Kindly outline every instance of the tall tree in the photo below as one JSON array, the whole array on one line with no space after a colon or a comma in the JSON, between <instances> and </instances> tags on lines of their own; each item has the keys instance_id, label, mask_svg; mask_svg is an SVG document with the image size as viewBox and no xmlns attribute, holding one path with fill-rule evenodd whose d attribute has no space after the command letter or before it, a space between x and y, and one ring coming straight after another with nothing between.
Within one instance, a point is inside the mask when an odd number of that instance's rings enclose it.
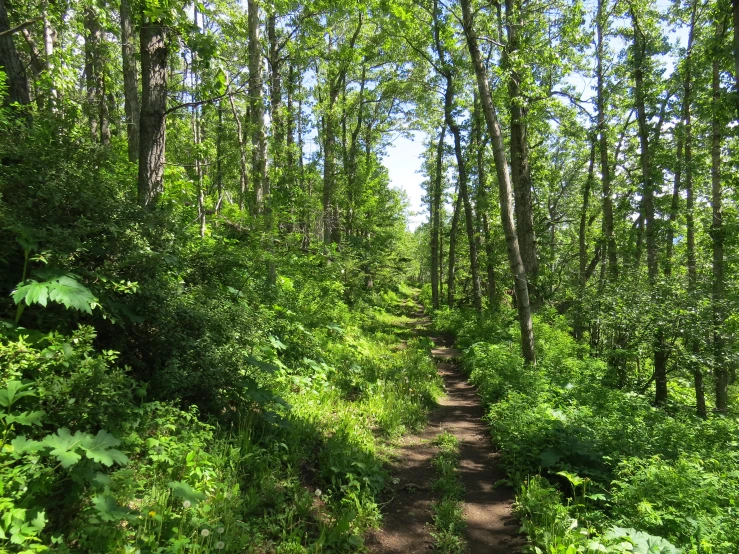
<instances>
[{"instance_id":1,"label":"tall tree","mask_svg":"<svg viewBox=\"0 0 739 554\"><path fill-rule=\"evenodd\" d=\"M618 265L617 250L614 232L613 207L611 184L611 172L608 151L609 140L605 109L606 101L604 64L605 48L605 31L607 24L607 15L606 0L597 0L596 27L596 43L597 119L599 138L600 168L602 189L603 207L603 232L605 243L605 251L608 263L608 273L613 281L618 277Z\"/></svg>"},{"instance_id":2,"label":"tall tree","mask_svg":"<svg viewBox=\"0 0 739 554\"><path fill-rule=\"evenodd\" d=\"M138 160L139 152L139 128L140 110L138 72L135 52L136 52L133 16L130 0L120 0L121 51L122 57L124 104L125 120L128 143L128 160L134 162Z\"/></svg>"},{"instance_id":3,"label":"tall tree","mask_svg":"<svg viewBox=\"0 0 739 554\"><path fill-rule=\"evenodd\" d=\"M262 211L265 198L269 193L268 186L265 116L263 93L261 45L260 41L260 11L259 0L248 0L248 40L249 62L249 104L251 120L250 125L251 132L253 207L256 213Z\"/></svg>"},{"instance_id":4,"label":"tall tree","mask_svg":"<svg viewBox=\"0 0 739 554\"><path fill-rule=\"evenodd\" d=\"M8 96L6 100L9 103L17 103L22 105L26 105L30 103L30 99L28 83L23 65L18 55L13 38L14 33L11 29L6 6L5 0L0 0L0 65L3 69L7 77L8 91Z\"/></svg>"},{"instance_id":5,"label":"tall tree","mask_svg":"<svg viewBox=\"0 0 739 554\"><path fill-rule=\"evenodd\" d=\"M439 134L436 150L436 160L430 201L431 211L431 269L432 303L434 309L438 309L440 305L440 292L439 288L440 280L440 268L441 264L440 255L441 246L440 244L441 224L442 194L444 147L444 142L446 134L446 124L443 124Z\"/></svg>"},{"instance_id":6,"label":"tall tree","mask_svg":"<svg viewBox=\"0 0 739 554\"><path fill-rule=\"evenodd\" d=\"M97 13L94 6L88 6L84 13L85 41L85 76L87 92L87 103L86 107L91 136L93 141L109 145L110 139L110 134L102 55L102 31Z\"/></svg>"},{"instance_id":7,"label":"tall tree","mask_svg":"<svg viewBox=\"0 0 739 554\"><path fill-rule=\"evenodd\" d=\"M140 29L140 46L142 73L142 98L140 120L138 183L138 203L145 208L155 206L164 189L163 177L164 173L166 134L166 108L168 84L167 65L168 50L167 41L167 28L161 20L151 19L142 14L142 21Z\"/></svg>"},{"instance_id":8,"label":"tall tree","mask_svg":"<svg viewBox=\"0 0 739 554\"><path fill-rule=\"evenodd\" d=\"M722 108L720 52L725 30L724 14L718 14L716 20L715 44L711 65L711 191L712 216L710 232L712 248L712 349L715 380L715 399L717 412L725 412L728 408L728 395L729 373L726 365L725 352L724 326L726 317L725 312L724 252L723 199L721 177L721 153L724 125Z\"/></svg>"},{"instance_id":9,"label":"tall tree","mask_svg":"<svg viewBox=\"0 0 739 554\"><path fill-rule=\"evenodd\" d=\"M481 103L492 147L498 181L501 216L506 239L510 268L513 277L521 336L523 358L530 363L535 363L536 358L535 351L533 323L529 299L527 278L520 251L514 219L512 201L512 191L504 143L497 116L483 59L479 47L469 0L460 0L463 13L463 26L468 48L477 80Z\"/></svg>"},{"instance_id":10,"label":"tall tree","mask_svg":"<svg viewBox=\"0 0 739 554\"><path fill-rule=\"evenodd\" d=\"M507 41L503 51L503 65L507 73L508 105L510 116L510 171L515 203L515 216L521 256L528 279L535 280L538 273L538 262L536 249L530 166L529 161L528 126L527 122L528 112L527 100L521 87L522 77L518 67L521 63L519 30L523 27L526 17L524 3L520 0L505 0L505 25Z\"/></svg>"}]
</instances>

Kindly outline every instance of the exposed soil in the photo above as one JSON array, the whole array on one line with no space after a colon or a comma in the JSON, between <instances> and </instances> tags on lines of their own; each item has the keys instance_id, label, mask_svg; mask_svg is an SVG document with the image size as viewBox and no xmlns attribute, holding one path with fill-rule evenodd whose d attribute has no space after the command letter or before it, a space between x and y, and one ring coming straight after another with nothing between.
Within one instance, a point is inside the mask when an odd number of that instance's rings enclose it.
<instances>
[{"instance_id":1,"label":"exposed soil","mask_svg":"<svg viewBox=\"0 0 739 554\"><path fill-rule=\"evenodd\" d=\"M405 437L397 449L393 473L396 480L394 496L386 506L383 528L370 534L366 540L371 554L412 554L426 552L433 548L431 508L433 497L431 486L436 474L431 462L437 450L431 443L436 436L445 430L455 435L460 443L459 473L465 488L464 515L467 526L465 536L469 554L508 554L518 552L525 541L518 533L519 525L512 514L513 490L507 487L494 487L495 483L504 477L501 470L496 468L495 457L486 425L483 421L484 410L473 386L468 383L455 364L455 360L462 354L452 347L453 340L446 336L431 336L436 346L431 352L438 361L438 370L444 381L446 395L431 413L427 427L418 434ZM413 324L420 334L429 322L419 312Z\"/></svg>"}]
</instances>

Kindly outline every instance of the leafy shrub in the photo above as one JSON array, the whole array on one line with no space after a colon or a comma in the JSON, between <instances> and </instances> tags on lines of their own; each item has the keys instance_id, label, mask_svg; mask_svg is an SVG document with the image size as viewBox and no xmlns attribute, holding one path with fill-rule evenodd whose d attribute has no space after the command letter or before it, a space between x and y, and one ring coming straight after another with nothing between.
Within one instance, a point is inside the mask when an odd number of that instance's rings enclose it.
<instances>
[{"instance_id":1,"label":"leafy shrub","mask_svg":"<svg viewBox=\"0 0 739 554\"><path fill-rule=\"evenodd\" d=\"M738 444L739 426L735 418L716 417L704 421L678 411L673 414L654 407L639 393L607 387L605 364L593 358L570 337L562 320L555 318L552 325L537 320L537 346L539 358L535 367L526 367L518 354L516 341L492 343L478 338L465 352L464 365L488 406L488 422L504 468L520 489L518 508L533 545L542 552L619 552L623 550L646 552L678 552L674 544L694 553L730 554L738 543L736 510L739 479L736 454L726 444ZM514 337L517 329L512 325L508 332Z\"/></svg>"}]
</instances>

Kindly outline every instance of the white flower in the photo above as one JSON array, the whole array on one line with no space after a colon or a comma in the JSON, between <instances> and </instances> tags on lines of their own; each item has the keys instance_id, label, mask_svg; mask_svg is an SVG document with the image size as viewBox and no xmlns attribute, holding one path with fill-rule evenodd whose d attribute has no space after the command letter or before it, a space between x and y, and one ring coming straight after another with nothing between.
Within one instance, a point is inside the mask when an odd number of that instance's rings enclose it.
<instances>
[{"instance_id":1,"label":"white flower","mask_svg":"<svg viewBox=\"0 0 739 554\"><path fill-rule=\"evenodd\" d=\"M218 533L220 534L224 533L225 530L224 527L219 527L217 530Z\"/></svg>"},{"instance_id":2,"label":"white flower","mask_svg":"<svg viewBox=\"0 0 739 554\"><path fill-rule=\"evenodd\" d=\"M184 509L187 509L191 507L191 503L189 500L185 500L182 505Z\"/></svg>"},{"instance_id":3,"label":"white flower","mask_svg":"<svg viewBox=\"0 0 739 554\"><path fill-rule=\"evenodd\" d=\"M225 546L225 544L223 541L219 541L215 544L215 548L218 550L222 550Z\"/></svg>"},{"instance_id":4,"label":"white flower","mask_svg":"<svg viewBox=\"0 0 739 554\"><path fill-rule=\"evenodd\" d=\"M318 489L316 489L314 494L318 497L320 497L322 495L322 491L321 490L317 488Z\"/></svg>"},{"instance_id":5,"label":"white flower","mask_svg":"<svg viewBox=\"0 0 739 554\"><path fill-rule=\"evenodd\" d=\"M208 529L203 529L201 530L201 534L204 538L205 537L209 536L210 532Z\"/></svg>"}]
</instances>

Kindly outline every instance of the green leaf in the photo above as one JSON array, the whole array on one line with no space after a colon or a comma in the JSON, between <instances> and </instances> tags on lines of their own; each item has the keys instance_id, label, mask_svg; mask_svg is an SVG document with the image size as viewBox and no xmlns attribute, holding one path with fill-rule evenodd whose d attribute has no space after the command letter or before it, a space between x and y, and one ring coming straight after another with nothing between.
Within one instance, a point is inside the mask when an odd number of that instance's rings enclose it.
<instances>
[{"instance_id":1,"label":"green leaf","mask_svg":"<svg viewBox=\"0 0 739 554\"><path fill-rule=\"evenodd\" d=\"M39 282L32 279L26 284L18 287L11 295L16 304L23 302L27 305L38 304L46 307L48 300L62 304L68 309L73 309L92 314L92 309L97 306L97 299L90 290L69 275L63 275Z\"/></svg>"},{"instance_id":2,"label":"green leaf","mask_svg":"<svg viewBox=\"0 0 739 554\"><path fill-rule=\"evenodd\" d=\"M540 454L541 466L544 468L548 468L553 466L559 462L562 456L562 452L555 448L548 448Z\"/></svg>"},{"instance_id":3,"label":"green leaf","mask_svg":"<svg viewBox=\"0 0 739 554\"><path fill-rule=\"evenodd\" d=\"M174 495L185 500L196 503L207 498L204 494L191 487L188 483L179 481L173 481L168 483L168 485L172 490Z\"/></svg>"},{"instance_id":4,"label":"green leaf","mask_svg":"<svg viewBox=\"0 0 739 554\"><path fill-rule=\"evenodd\" d=\"M35 392L31 389L29 384L24 385L21 381L14 380L8 382L5 389L0 389L0 406L9 408L21 398L29 396L35 396Z\"/></svg>"},{"instance_id":5,"label":"green leaf","mask_svg":"<svg viewBox=\"0 0 739 554\"><path fill-rule=\"evenodd\" d=\"M279 367L273 364L256 359L250 356L246 356L246 361L250 364L255 366L264 371L268 373L273 373L279 371Z\"/></svg>"},{"instance_id":6,"label":"green leaf","mask_svg":"<svg viewBox=\"0 0 739 554\"><path fill-rule=\"evenodd\" d=\"M49 290L46 283L42 283L32 280L29 284L19 287L12 293L12 297L15 303L18 304L23 300L27 305L31 305L37 303L45 307L47 304Z\"/></svg>"},{"instance_id":7,"label":"green leaf","mask_svg":"<svg viewBox=\"0 0 739 554\"><path fill-rule=\"evenodd\" d=\"M46 447L52 448L50 454L56 457L63 467L67 468L79 462L81 456L76 450L88 435L79 431L77 431L73 436L67 428L62 428L57 430L57 434L53 435L49 435L43 439L42 445Z\"/></svg>"},{"instance_id":8,"label":"green leaf","mask_svg":"<svg viewBox=\"0 0 739 554\"><path fill-rule=\"evenodd\" d=\"M37 534L43 530L47 522L44 511L39 511L29 525L34 534Z\"/></svg>"},{"instance_id":9,"label":"green leaf","mask_svg":"<svg viewBox=\"0 0 739 554\"><path fill-rule=\"evenodd\" d=\"M41 442L33 440L29 440L23 435L19 435L13 439L10 443L12 447L14 453L19 456L26 453L32 453L39 450L44 447Z\"/></svg>"},{"instance_id":10,"label":"green leaf","mask_svg":"<svg viewBox=\"0 0 739 554\"><path fill-rule=\"evenodd\" d=\"M129 462L127 456L122 452L114 448L120 444L120 441L106 431L101 429L95 437L89 435L82 441L81 446L85 452L87 457L110 468L115 462L120 465L124 465Z\"/></svg>"},{"instance_id":11,"label":"green leaf","mask_svg":"<svg viewBox=\"0 0 739 554\"><path fill-rule=\"evenodd\" d=\"M61 303L67 308L73 308L79 311L83 311L88 313L92 313L92 308L98 303L91 291L70 277L65 276L58 279L55 285L50 288L49 297L50 300Z\"/></svg>"},{"instance_id":12,"label":"green leaf","mask_svg":"<svg viewBox=\"0 0 739 554\"><path fill-rule=\"evenodd\" d=\"M120 521L130 514L131 510L121 506L117 503L115 499L108 495L100 494L94 496L91 501L101 520L107 522L116 522Z\"/></svg>"},{"instance_id":13,"label":"green leaf","mask_svg":"<svg viewBox=\"0 0 739 554\"><path fill-rule=\"evenodd\" d=\"M27 426L34 425L39 426L41 425L41 421L45 414L43 411L34 411L32 412L24 412L20 414L9 414L4 417L8 424L18 423L18 424Z\"/></svg>"},{"instance_id":14,"label":"green leaf","mask_svg":"<svg viewBox=\"0 0 739 554\"><path fill-rule=\"evenodd\" d=\"M614 527L607 531L604 537L609 540L616 540L627 539L630 544L633 545L633 552L636 554L681 554L682 550L676 547L664 538L631 528Z\"/></svg>"}]
</instances>

